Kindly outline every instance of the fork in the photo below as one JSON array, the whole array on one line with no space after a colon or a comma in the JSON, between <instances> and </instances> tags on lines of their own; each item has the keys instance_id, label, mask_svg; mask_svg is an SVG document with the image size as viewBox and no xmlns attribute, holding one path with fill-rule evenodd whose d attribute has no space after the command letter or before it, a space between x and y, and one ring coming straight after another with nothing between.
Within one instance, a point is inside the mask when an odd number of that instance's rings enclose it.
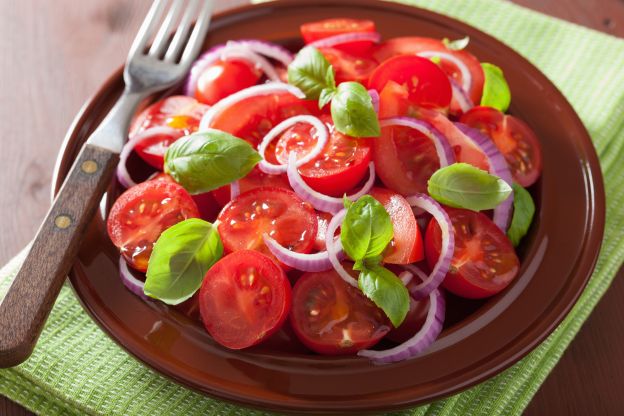
<instances>
[{"instance_id":1,"label":"fork","mask_svg":"<svg viewBox=\"0 0 624 416\"><path fill-rule=\"evenodd\" d=\"M4 368L14 366L26 360L31 354L55 300L73 263L87 228L112 177L119 160L119 154L127 138L129 122L139 103L152 93L172 86L183 79L200 50L208 28L214 0L155 0L152 5L132 44L124 70L125 90L107 116L84 144L71 169L36 235L29 252L0 307L0 367Z\"/></svg>"}]
</instances>

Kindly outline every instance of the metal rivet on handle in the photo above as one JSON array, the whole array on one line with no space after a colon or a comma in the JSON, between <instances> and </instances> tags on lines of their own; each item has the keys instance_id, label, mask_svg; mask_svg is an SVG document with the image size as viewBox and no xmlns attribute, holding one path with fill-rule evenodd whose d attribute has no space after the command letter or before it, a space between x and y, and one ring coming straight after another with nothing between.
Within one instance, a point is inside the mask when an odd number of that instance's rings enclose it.
<instances>
[{"instance_id":1,"label":"metal rivet on handle","mask_svg":"<svg viewBox=\"0 0 624 416\"><path fill-rule=\"evenodd\" d=\"M69 227L71 225L72 221L70 217L66 215L60 215L56 217L54 222L57 228L61 229L65 229Z\"/></svg>"},{"instance_id":2,"label":"metal rivet on handle","mask_svg":"<svg viewBox=\"0 0 624 416\"><path fill-rule=\"evenodd\" d=\"M92 160L88 160L84 162L83 162L81 166L81 170L87 174L91 174L96 172L98 168L98 166L96 162Z\"/></svg>"}]
</instances>

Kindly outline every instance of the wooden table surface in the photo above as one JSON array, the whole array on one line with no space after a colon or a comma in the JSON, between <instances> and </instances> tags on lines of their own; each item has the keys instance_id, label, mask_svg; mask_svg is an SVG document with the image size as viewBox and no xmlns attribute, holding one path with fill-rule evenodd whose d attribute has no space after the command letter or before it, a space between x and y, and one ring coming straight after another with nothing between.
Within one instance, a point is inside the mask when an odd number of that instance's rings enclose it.
<instances>
[{"instance_id":1,"label":"wooden table surface","mask_svg":"<svg viewBox=\"0 0 624 416\"><path fill-rule=\"evenodd\" d=\"M0 218L4 218L0 242L0 265L4 263L31 239L49 206L50 182L55 157L68 126L84 102L124 59L131 41L151 1L116 0L96 1L57 0L53 1L29 0L0 0L0 50L4 56L0 63L0 78L4 84L0 106L0 125L2 129L0 160L1 169L0 184L3 196L0 202ZM529 415L615 415L624 413L624 360L621 353L624 340L624 270L618 277L550 376L538 392L525 413ZM514 0L518 4L624 38L624 1L617 0ZM0 395L0 415L11 416L32 414ZM219 10L245 2L244 0L217 1Z\"/></svg>"}]
</instances>

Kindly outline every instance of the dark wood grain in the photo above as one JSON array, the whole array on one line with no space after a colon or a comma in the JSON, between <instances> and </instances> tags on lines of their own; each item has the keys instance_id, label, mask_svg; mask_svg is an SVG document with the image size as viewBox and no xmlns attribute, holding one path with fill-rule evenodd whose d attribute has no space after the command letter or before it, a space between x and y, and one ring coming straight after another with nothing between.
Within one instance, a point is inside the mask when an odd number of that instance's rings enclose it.
<instances>
[{"instance_id":1,"label":"dark wood grain","mask_svg":"<svg viewBox=\"0 0 624 416\"><path fill-rule=\"evenodd\" d=\"M4 87L0 104L0 125L2 129L2 141L0 185L4 195L0 201L0 217L5 219L0 237L0 263L4 263L31 239L49 207L49 187L54 160L66 130L83 103L124 59L131 41L149 5L149 0L109 0L94 2L80 2L73 0L58 0L47 2L36 0L0 0L0 49L4 57L0 61L0 74ZM620 346L624 344L624 272L620 272L615 282L527 409L528 415L593 414L624 414L624 365ZM624 36L624 2L616 0L514 0L514 2L548 14L619 36ZM32 414L0 396L0 415L12 416ZM216 1L219 9L246 2L242 0Z\"/></svg>"}]
</instances>

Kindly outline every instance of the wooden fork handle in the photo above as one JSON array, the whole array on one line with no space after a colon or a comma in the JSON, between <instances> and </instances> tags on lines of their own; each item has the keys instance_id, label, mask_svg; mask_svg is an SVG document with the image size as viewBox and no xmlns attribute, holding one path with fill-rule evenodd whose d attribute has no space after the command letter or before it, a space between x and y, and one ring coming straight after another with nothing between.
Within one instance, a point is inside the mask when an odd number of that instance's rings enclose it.
<instances>
[{"instance_id":1,"label":"wooden fork handle","mask_svg":"<svg viewBox=\"0 0 624 416\"><path fill-rule=\"evenodd\" d=\"M29 252L6 296L0 305L0 369L18 365L30 356L56 298L73 263L88 225L91 220L108 185L119 159L118 155L106 149L90 144L85 144L82 149L36 236Z\"/></svg>"}]
</instances>

